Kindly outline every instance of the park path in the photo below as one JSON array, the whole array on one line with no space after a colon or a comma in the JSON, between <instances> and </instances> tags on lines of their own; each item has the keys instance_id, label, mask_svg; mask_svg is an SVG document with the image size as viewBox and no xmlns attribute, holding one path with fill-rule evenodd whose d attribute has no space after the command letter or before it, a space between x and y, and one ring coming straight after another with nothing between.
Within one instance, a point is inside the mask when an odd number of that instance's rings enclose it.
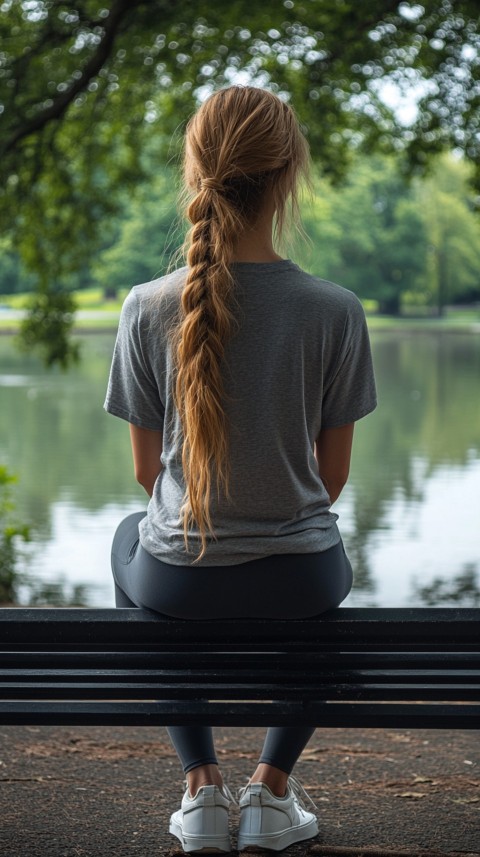
<instances>
[{"instance_id":1,"label":"park path","mask_svg":"<svg viewBox=\"0 0 480 857\"><path fill-rule=\"evenodd\" d=\"M168 831L169 814L178 806L183 791L181 770L164 730L153 728L0 727L0 775L1 797L0 852L3 857L163 857L173 857L182 853ZM318 806L320 836L285 852L288 857L409 857L455 855L480 857L480 745L477 732L353 730L318 730L294 771ZM262 743L262 729L216 729L217 747L226 780L233 790L246 783Z\"/></svg>"}]
</instances>

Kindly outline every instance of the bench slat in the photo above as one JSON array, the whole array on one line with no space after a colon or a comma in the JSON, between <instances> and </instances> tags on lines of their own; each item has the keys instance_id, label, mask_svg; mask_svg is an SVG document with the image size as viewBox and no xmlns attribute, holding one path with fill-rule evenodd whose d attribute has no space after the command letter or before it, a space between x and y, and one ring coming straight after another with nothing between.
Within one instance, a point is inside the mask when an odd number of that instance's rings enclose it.
<instances>
[{"instance_id":1,"label":"bench slat","mask_svg":"<svg viewBox=\"0 0 480 857\"><path fill-rule=\"evenodd\" d=\"M75 683L87 679L93 682L117 684L122 681L158 684L165 682L199 684L214 683L220 685L245 682L245 686L256 685L264 685L275 680L275 671L264 669L254 672L235 668L235 664L224 664L222 668L213 671L199 670L150 670L131 670L113 669L109 670L63 669L10 669L0 671L0 688L14 680L26 683L63 682ZM480 687L480 668L476 670L383 670L347 670L304 672L300 674L299 670L279 673L282 685L301 683L304 687L336 684L353 684L373 682L377 683L414 685L443 684L462 684L469 682Z\"/></svg>"},{"instance_id":2,"label":"bench slat","mask_svg":"<svg viewBox=\"0 0 480 857\"><path fill-rule=\"evenodd\" d=\"M69 645L98 646L126 643L134 647L170 642L177 648L183 643L195 641L211 645L242 645L248 648L261 646L264 640L269 648L276 642L288 641L292 647L302 645L312 639L325 645L352 644L355 649L370 645L393 646L397 651L401 646L434 648L439 646L457 650L463 645L478 648L480 637L480 625L476 608L339 608L317 618L285 621L254 619L242 620L188 621L163 619L152 613L136 609L60 609L21 608L17 609L0 609L0 645L25 647L29 643L37 647L44 644L62 649Z\"/></svg>"},{"instance_id":3,"label":"bench slat","mask_svg":"<svg viewBox=\"0 0 480 857\"><path fill-rule=\"evenodd\" d=\"M438 705L392 704L318 703L305 706L297 702L266 703L190 702L182 703L130 703L124 702L88 704L38 702L34 710L26 703L3 703L0 709L0 724L78 725L140 726L181 725L189 724L223 726L309 725L320 727L346 728L353 724L367 728L415 728L478 729L480 724L480 705Z\"/></svg>"},{"instance_id":4,"label":"bench slat","mask_svg":"<svg viewBox=\"0 0 480 857\"><path fill-rule=\"evenodd\" d=\"M228 657L232 658L232 653L207 652L196 649L181 652L163 651L118 651L113 652L95 651L78 651L59 652L49 650L0 652L0 664L2 669L16 668L24 665L31 669L42 668L47 662L52 669L98 669L111 670L117 668L120 661L124 669L162 669L190 667L194 668L217 669L222 667ZM306 671L315 671L319 669L392 669L445 670L452 666L455 670L475 668L480 668L480 641L478 651L466 652L451 652L445 651L424 653L412 652L308 652L302 654L302 668ZM289 651L273 652L237 652L234 661L246 671L258 670L266 662L265 657L270 657L268 668L282 673L291 666L298 670L298 654Z\"/></svg>"},{"instance_id":5,"label":"bench slat","mask_svg":"<svg viewBox=\"0 0 480 857\"><path fill-rule=\"evenodd\" d=\"M260 686L232 682L227 685L205 683L199 686L198 694L207 699L233 699L240 700L275 699L302 700L302 702L334 700L420 700L455 701L480 701L480 684L464 684L452 686L447 684L426 685L420 689L407 683L383 684L366 683L344 685L339 683L323 688L309 687L301 684L288 686L265 683ZM11 682L0 686L0 707L4 706L2 700L30 699L34 708L38 699L68 699L72 700L99 699L137 699L141 700L164 699L194 699L191 684L146 684L121 682L104 684L87 682L26 684L18 682Z\"/></svg>"}]
</instances>

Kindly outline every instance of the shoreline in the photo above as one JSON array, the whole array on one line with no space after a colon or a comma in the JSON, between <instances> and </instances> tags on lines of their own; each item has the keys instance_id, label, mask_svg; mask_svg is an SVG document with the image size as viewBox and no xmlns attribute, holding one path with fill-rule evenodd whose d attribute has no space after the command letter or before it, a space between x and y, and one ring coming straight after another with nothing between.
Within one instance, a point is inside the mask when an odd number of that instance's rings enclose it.
<instances>
[{"instance_id":1,"label":"shoreline","mask_svg":"<svg viewBox=\"0 0 480 857\"><path fill-rule=\"evenodd\" d=\"M72 328L71 334L75 336L80 336L94 334L115 334L117 330L118 324L113 325L97 326L86 327L80 326ZM15 336L19 334L19 327L2 327L0 324L0 336Z\"/></svg>"},{"instance_id":2,"label":"shoreline","mask_svg":"<svg viewBox=\"0 0 480 857\"><path fill-rule=\"evenodd\" d=\"M457 333L473 335L480 335L480 320L476 322L456 322L437 320L422 321L417 319L405 319L383 323L380 321L372 320L367 317L367 326L371 334L380 333ZM94 334L116 334L118 326L118 321L112 324L107 322L99 325L87 325L81 324L73 327L71 333L75 336L86 336ZM19 332L19 325L4 325L0 324L0 336L16 336Z\"/></svg>"}]
</instances>

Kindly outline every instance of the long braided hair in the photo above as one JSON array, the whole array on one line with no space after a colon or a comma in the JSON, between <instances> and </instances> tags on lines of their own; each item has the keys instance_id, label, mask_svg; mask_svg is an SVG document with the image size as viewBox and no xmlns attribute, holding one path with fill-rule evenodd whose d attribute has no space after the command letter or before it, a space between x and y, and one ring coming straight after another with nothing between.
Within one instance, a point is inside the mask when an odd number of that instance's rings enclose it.
<instances>
[{"instance_id":1,"label":"long braided hair","mask_svg":"<svg viewBox=\"0 0 480 857\"><path fill-rule=\"evenodd\" d=\"M289 199L294 217L298 216L297 186L300 173L306 176L308 167L308 148L292 109L272 92L253 87L234 86L218 91L207 99L188 123L185 140L184 175L186 189L193 194L185 212L191 225L186 242L188 272L181 296L180 319L172 335L175 370L174 401L180 417L182 436L182 465L186 488L181 512L186 550L191 531L196 525L201 543L196 562L205 554L208 536L215 538L210 506L213 489L229 498L229 428L225 410L225 394L222 369L226 345L236 326L234 281L230 267L238 236L253 228L267 198L275 208L275 234L280 235L286 219L286 204Z\"/></svg>"}]
</instances>

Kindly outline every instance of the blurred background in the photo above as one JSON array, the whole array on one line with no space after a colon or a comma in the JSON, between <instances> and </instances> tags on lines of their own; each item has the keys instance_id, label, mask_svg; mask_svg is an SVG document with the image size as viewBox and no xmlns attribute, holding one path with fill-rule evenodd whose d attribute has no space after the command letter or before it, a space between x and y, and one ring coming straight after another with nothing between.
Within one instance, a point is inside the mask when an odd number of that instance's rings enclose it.
<instances>
[{"instance_id":1,"label":"blurred background","mask_svg":"<svg viewBox=\"0 0 480 857\"><path fill-rule=\"evenodd\" d=\"M0 3L0 603L113 606L109 557L112 534L123 515L146 507L146 496L134 480L127 425L102 411L120 306L131 285L164 275L182 241L186 225L177 206L183 129L193 110L215 89L235 82L268 87L295 107L313 154L313 194L303 200L304 236L295 234L283 252L311 273L352 289L364 303L370 330L379 392L379 408L356 427L351 479L334 509L357 577L347 606L480 605L480 42L477 0L414 3L371 0L264 0L258 10L243 0L215 3L126 0L73 2L6 0Z\"/></svg>"}]
</instances>

